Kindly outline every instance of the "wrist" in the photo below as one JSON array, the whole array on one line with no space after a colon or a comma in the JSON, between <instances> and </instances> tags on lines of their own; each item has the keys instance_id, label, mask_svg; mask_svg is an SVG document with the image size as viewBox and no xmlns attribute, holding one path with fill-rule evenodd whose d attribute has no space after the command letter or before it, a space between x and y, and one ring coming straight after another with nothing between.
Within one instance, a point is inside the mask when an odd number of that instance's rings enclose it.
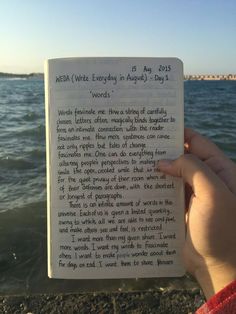
<instances>
[{"instance_id":1,"label":"wrist","mask_svg":"<svg viewBox=\"0 0 236 314\"><path fill-rule=\"evenodd\" d=\"M227 264L221 263L223 264L219 264L212 266L208 266L206 265L202 267L199 267L194 273L194 275L202 289L207 300L213 296L215 294L231 283L232 281L236 280L236 267L233 265Z\"/></svg>"}]
</instances>

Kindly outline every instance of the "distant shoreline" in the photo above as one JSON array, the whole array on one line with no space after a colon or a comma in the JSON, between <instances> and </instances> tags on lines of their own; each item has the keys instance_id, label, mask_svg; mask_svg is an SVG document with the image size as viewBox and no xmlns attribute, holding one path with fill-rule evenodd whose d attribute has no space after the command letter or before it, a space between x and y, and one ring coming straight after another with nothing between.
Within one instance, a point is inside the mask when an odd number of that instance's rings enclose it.
<instances>
[{"instance_id":1,"label":"distant shoreline","mask_svg":"<svg viewBox=\"0 0 236 314\"><path fill-rule=\"evenodd\" d=\"M236 81L236 74L224 74L214 75L208 74L210 75L184 75L184 80L189 80L200 81L204 80L205 81L221 81L225 80L230 81ZM44 79L44 74L42 73L35 73L35 72L27 74L20 74L12 73L0 72L0 78L15 78L34 79Z\"/></svg>"},{"instance_id":2,"label":"distant shoreline","mask_svg":"<svg viewBox=\"0 0 236 314\"><path fill-rule=\"evenodd\" d=\"M44 79L44 74L42 73L34 73L24 74L8 73L4 72L0 72L0 78L16 78L33 79Z\"/></svg>"},{"instance_id":3,"label":"distant shoreline","mask_svg":"<svg viewBox=\"0 0 236 314\"><path fill-rule=\"evenodd\" d=\"M215 81L221 81L225 80L230 81L236 81L236 74L227 74L223 75L221 74L219 75L184 75L184 79L187 80L194 80Z\"/></svg>"}]
</instances>

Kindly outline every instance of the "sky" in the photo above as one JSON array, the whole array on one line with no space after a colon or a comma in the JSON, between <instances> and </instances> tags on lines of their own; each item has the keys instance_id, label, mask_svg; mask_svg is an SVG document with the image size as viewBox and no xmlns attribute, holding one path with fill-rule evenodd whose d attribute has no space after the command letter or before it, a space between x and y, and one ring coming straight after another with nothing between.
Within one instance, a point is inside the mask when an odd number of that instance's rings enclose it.
<instances>
[{"instance_id":1,"label":"sky","mask_svg":"<svg viewBox=\"0 0 236 314\"><path fill-rule=\"evenodd\" d=\"M43 72L44 60L49 58L99 56L107 57L111 56L122 57L178 57L183 61L185 74L236 74L236 0L230 0L94 0L0 0L0 72L28 73L35 72Z\"/></svg>"}]
</instances>

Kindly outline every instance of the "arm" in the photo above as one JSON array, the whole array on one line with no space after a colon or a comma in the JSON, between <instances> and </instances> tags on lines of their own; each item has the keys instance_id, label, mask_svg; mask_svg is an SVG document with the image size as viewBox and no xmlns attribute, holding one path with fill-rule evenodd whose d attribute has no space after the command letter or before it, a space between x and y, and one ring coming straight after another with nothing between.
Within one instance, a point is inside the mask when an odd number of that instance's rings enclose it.
<instances>
[{"instance_id":1,"label":"arm","mask_svg":"<svg viewBox=\"0 0 236 314\"><path fill-rule=\"evenodd\" d=\"M189 154L186 154L174 161L160 161L158 166L161 171L172 176L182 177L188 186L189 193L186 212L186 219L187 229L186 240L184 250L184 260L188 271L196 278L203 290L206 297L209 298L236 279L236 170L236 166L231 160L227 158L219 148L207 139L190 129L186 129L185 136L185 146Z\"/></svg>"}]
</instances>

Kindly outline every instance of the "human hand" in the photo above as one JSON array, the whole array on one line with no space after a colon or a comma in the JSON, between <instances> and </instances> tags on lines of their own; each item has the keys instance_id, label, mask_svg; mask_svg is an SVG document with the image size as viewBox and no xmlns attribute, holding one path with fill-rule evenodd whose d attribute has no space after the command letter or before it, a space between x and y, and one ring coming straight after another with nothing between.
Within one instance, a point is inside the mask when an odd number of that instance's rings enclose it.
<instances>
[{"instance_id":1,"label":"human hand","mask_svg":"<svg viewBox=\"0 0 236 314\"><path fill-rule=\"evenodd\" d=\"M158 165L159 170L167 174L177 177L182 177L188 186L189 200L186 204L186 223L187 231L184 249L184 260L188 271L197 279L203 290L207 298L213 295L236 278L236 165L212 142L191 129L185 129L185 146L188 153L173 161L160 161Z\"/></svg>"}]
</instances>

